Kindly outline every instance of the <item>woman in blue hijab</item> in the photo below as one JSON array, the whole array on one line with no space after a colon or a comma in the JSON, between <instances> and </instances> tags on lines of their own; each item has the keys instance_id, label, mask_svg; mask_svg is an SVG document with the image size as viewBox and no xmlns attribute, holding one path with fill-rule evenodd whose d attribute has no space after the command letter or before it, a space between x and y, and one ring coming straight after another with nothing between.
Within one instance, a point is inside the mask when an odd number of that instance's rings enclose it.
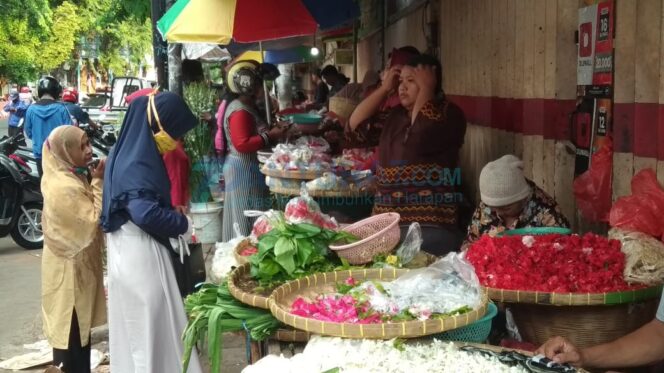
<instances>
[{"instance_id":1,"label":"woman in blue hijab","mask_svg":"<svg viewBox=\"0 0 664 373\"><path fill-rule=\"evenodd\" d=\"M106 163L102 216L102 227L107 234L109 341L112 355L111 370L115 372L141 373L146 372L176 372L180 370L183 353L181 337L186 325L186 317L171 260L171 240L191 236L192 224L188 218L173 209L170 198L170 183L161 154L175 149L177 140L199 123L181 97L167 91L137 98L133 100L124 119L119 138ZM196 373L202 370L194 353L188 371Z\"/></svg>"}]
</instances>

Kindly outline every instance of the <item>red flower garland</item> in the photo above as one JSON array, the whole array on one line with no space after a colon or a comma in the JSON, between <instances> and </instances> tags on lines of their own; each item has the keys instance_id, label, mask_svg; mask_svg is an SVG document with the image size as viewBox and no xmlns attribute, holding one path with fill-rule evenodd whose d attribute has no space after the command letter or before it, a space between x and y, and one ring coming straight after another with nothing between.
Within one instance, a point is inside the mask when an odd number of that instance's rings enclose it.
<instances>
[{"instance_id":1,"label":"red flower garland","mask_svg":"<svg viewBox=\"0 0 664 373\"><path fill-rule=\"evenodd\" d=\"M623 274L626 259L621 251L621 242L594 234L589 233L582 236L575 235L510 236L494 238L485 235L472 245L468 251L466 259L472 263L482 285L493 288L530 291L576 293L595 293L620 291L642 287L630 285L624 281Z\"/></svg>"}]
</instances>

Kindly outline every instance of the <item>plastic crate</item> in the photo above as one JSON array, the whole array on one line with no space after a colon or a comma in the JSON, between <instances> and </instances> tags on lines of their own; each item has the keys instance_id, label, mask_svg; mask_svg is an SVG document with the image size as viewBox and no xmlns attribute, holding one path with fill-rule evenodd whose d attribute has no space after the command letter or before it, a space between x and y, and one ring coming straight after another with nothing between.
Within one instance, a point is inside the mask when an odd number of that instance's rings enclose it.
<instances>
[{"instance_id":1,"label":"plastic crate","mask_svg":"<svg viewBox=\"0 0 664 373\"><path fill-rule=\"evenodd\" d=\"M528 228L522 228L505 231L501 235L507 236L524 235L538 235L557 234L568 235L572 233L571 229L560 227L532 227Z\"/></svg>"},{"instance_id":2,"label":"plastic crate","mask_svg":"<svg viewBox=\"0 0 664 373\"><path fill-rule=\"evenodd\" d=\"M489 336L492 326L492 320L497 314L497 306L493 303L489 303L486 315L481 319L467 326L434 335L434 338L441 340L477 343L484 343Z\"/></svg>"}]
</instances>

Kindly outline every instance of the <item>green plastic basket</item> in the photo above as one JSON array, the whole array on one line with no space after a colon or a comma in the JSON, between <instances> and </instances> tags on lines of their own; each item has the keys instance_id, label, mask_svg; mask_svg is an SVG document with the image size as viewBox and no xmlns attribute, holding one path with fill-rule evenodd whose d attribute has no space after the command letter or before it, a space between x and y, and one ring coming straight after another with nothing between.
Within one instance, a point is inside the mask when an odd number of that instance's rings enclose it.
<instances>
[{"instance_id":1,"label":"green plastic basket","mask_svg":"<svg viewBox=\"0 0 664 373\"><path fill-rule=\"evenodd\" d=\"M497 314L497 306L493 303L489 303L488 306L486 315L481 319L467 326L434 335L434 338L446 341L452 341L476 343L484 343L488 339L492 326L492 320Z\"/></svg>"},{"instance_id":2,"label":"green plastic basket","mask_svg":"<svg viewBox=\"0 0 664 373\"><path fill-rule=\"evenodd\" d=\"M283 116L288 120L292 121L294 123L300 125L318 125L321 121L323 117L317 114L312 114L299 113L295 114L290 114Z\"/></svg>"},{"instance_id":3,"label":"green plastic basket","mask_svg":"<svg viewBox=\"0 0 664 373\"><path fill-rule=\"evenodd\" d=\"M503 232L500 236L531 235L538 235L557 234L568 235L572 233L571 229L559 227L532 227L530 228L522 228L510 230Z\"/></svg>"}]
</instances>

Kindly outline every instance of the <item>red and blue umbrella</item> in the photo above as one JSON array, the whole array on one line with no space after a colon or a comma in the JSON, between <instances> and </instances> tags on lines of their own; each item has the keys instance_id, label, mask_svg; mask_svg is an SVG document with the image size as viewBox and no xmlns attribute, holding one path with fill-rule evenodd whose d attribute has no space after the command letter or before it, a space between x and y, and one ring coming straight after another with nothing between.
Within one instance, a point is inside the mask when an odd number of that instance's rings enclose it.
<instances>
[{"instance_id":1,"label":"red and blue umbrella","mask_svg":"<svg viewBox=\"0 0 664 373\"><path fill-rule=\"evenodd\" d=\"M328 1L316 0L178 0L158 22L157 27L164 38L170 42L198 42L220 44L229 44L232 40L242 43L247 43L314 34L319 29L327 29L348 23L360 15L358 4L353 0L332 0Z\"/></svg>"}]
</instances>

